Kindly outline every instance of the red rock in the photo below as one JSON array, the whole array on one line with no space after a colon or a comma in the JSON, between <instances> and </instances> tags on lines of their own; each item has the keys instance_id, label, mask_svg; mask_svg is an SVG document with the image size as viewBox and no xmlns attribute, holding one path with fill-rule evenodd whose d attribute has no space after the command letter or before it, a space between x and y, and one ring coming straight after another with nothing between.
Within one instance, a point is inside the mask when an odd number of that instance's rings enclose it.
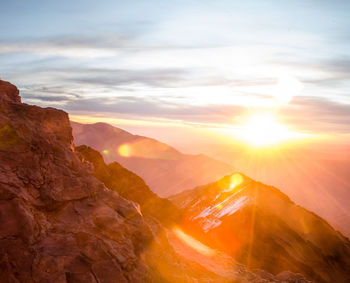
<instances>
[{"instance_id":1,"label":"red rock","mask_svg":"<svg viewBox=\"0 0 350 283\"><path fill-rule=\"evenodd\" d=\"M139 255L151 240L151 233L139 212L136 204L122 198L115 192L109 190L92 176L90 165L81 161L74 151L72 134L68 116L65 112L51 108L43 108L22 104L16 87L6 82L0 81L0 165L0 274L1 282L96 282L121 282L125 281L142 282L149 277L148 267L140 260ZM117 259L123 257L123 263L119 263Z\"/></svg>"}]
</instances>

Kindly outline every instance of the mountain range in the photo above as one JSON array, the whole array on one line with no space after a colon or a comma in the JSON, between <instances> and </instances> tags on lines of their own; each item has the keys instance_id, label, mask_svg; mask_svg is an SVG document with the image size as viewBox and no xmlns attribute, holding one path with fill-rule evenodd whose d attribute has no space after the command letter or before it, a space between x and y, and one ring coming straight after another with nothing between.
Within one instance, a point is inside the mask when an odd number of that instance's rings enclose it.
<instances>
[{"instance_id":1,"label":"mountain range","mask_svg":"<svg viewBox=\"0 0 350 283\"><path fill-rule=\"evenodd\" d=\"M87 145L97 150L103 154L104 160L108 163L116 161L126 168L143 178L152 191L162 197L166 197L178 193L183 190L192 188L196 186L214 181L233 171L232 166L204 155L193 155L183 154L170 146L153 139L132 134L119 128L104 123L86 124L71 122L75 143L77 146L82 145Z\"/></svg>"},{"instance_id":2,"label":"mountain range","mask_svg":"<svg viewBox=\"0 0 350 283\"><path fill-rule=\"evenodd\" d=\"M172 147L153 139L132 134L120 129L104 123L88 124L82 124L71 122L76 145L85 144L99 151L107 163L117 161L125 167L142 177L153 192L163 197L168 197L197 186L215 181L228 174L234 172L235 168L252 178L277 187L295 202L316 213L328 221L337 229L349 237L350 233L350 217L349 178L350 158L346 149L340 153L331 146L332 151L319 149L315 146L302 148L278 150L272 154L267 150L262 153L250 152L243 148L237 148L233 145L213 146L218 153L213 155L220 159L228 162L218 161L205 155L184 155Z\"/></svg>"},{"instance_id":3,"label":"mountain range","mask_svg":"<svg viewBox=\"0 0 350 283\"><path fill-rule=\"evenodd\" d=\"M266 148L262 150L253 150L247 147L238 147L229 143L221 146L217 144L206 151L209 155L225 162L231 162L241 172L256 180L275 186L290 197L295 202L316 213L327 220L338 230L350 238L350 150L349 143L333 142L324 138L323 140L307 141L300 143L295 143L270 149Z\"/></svg>"}]
</instances>

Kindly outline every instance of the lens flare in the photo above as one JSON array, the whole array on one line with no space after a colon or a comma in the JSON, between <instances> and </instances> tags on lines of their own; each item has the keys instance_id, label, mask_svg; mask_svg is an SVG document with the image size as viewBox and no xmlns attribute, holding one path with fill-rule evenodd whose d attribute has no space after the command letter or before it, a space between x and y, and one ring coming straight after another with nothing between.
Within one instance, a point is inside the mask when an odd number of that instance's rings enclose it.
<instances>
[{"instance_id":1,"label":"lens flare","mask_svg":"<svg viewBox=\"0 0 350 283\"><path fill-rule=\"evenodd\" d=\"M223 206L220 202L217 206L216 204L216 209L219 210L220 210L224 207Z\"/></svg>"},{"instance_id":2,"label":"lens flare","mask_svg":"<svg viewBox=\"0 0 350 283\"><path fill-rule=\"evenodd\" d=\"M179 156L178 151L165 144L152 139L144 138L137 139L138 140L123 144L117 147L116 151L120 156L125 157L132 157L152 159L173 160L177 160Z\"/></svg>"},{"instance_id":3,"label":"lens flare","mask_svg":"<svg viewBox=\"0 0 350 283\"><path fill-rule=\"evenodd\" d=\"M192 248L198 252L206 256L212 256L216 254L216 251L210 248L199 241L190 236L185 233L179 228L174 228L173 231L174 233L177 237L179 239L188 246Z\"/></svg>"},{"instance_id":4,"label":"lens flare","mask_svg":"<svg viewBox=\"0 0 350 283\"><path fill-rule=\"evenodd\" d=\"M242 183L243 181L244 180L242 175L238 173L236 173L231 176L230 190L233 190L234 189Z\"/></svg>"},{"instance_id":5,"label":"lens flare","mask_svg":"<svg viewBox=\"0 0 350 283\"><path fill-rule=\"evenodd\" d=\"M130 157L132 155L131 148L128 144L124 144L120 146L119 146L117 150L117 152L120 156L125 157Z\"/></svg>"}]
</instances>

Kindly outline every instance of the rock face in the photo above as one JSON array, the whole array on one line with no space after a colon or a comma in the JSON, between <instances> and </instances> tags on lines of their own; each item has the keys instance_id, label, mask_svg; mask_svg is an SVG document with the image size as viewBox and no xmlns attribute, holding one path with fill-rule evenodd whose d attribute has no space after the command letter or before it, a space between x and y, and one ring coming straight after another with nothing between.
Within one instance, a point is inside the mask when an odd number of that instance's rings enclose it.
<instances>
[{"instance_id":1,"label":"rock face","mask_svg":"<svg viewBox=\"0 0 350 283\"><path fill-rule=\"evenodd\" d=\"M91 162L94 168L94 176L103 183L110 189L118 192L118 194L127 199L137 202L140 206L143 214L154 217L159 220L162 224L167 225L174 224L180 221L181 214L177 207L171 202L169 200L158 197L155 193L153 193L141 178L132 172L123 167L118 163L116 162L106 165L100 153L88 146L83 145L76 148L76 149L81 155L83 160Z\"/></svg>"},{"instance_id":2,"label":"rock face","mask_svg":"<svg viewBox=\"0 0 350 283\"><path fill-rule=\"evenodd\" d=\"M233 167L223 162L218 161L205 155L193 155L183 154L170 146L153 139L141 136L135 135L123 130L104 123L88 124L83 124L72 122L74 139L76 145L87 145L103 153L104 160L108 163L116 161L126 168L143 178L152 191L162 197L167 197L202 184L214 181L232 172Z\"/></svg>"},{"instance_id":3,"label":"rock face","mask_svg":"<svg viewBox=\"0 0 350 283\"><path fill-rule=\"evenodd\" d=\"M92 176L92 170L89 164L81 162L73 150L71 129L68 116L65 112L50 108L42 108L22 104L17 88L8 83L1 81L0 86L0 282L117 282L142 282L146 281L149 275L147 267L138 257L152 240L152 234L142 217L137 204L122 198L115 192L109 190Z\"/></svg>"},{"instance_id":4,"label":"rock face","mask_svg":"<svg viewBox=\"0 0 350 283\"><path fill-rule=\"evenodd\" d=\"M259 268L277 275L286 270L302 274L310 280L318 282L350 282L350 241L332 228L328 223L318 216L295 204L284 194L277 189L255 181L241 174L237 173L228 176L214 183L187 191L173 197L173 201L181 207L185 208L185 219L182 227L188 233L210 246L227 252L238 261L246 265L250 268ZM278 276L284 277L288 273L283 273Z\"/></svg>"}]
</instances>

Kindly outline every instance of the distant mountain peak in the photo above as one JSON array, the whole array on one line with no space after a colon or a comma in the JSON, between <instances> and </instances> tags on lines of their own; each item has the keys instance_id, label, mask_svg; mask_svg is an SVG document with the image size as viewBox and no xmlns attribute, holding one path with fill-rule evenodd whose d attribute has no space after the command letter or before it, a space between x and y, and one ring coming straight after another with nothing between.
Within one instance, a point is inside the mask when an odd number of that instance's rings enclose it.
<instances>
[{"instance_id":1,"label":"distant mountain peak","mask_svg":"<svg viewBox=\"0 0 350 283\"><path fill-rule=\"evenodd\" d=\"M218 181L183 192L170 198L175 204L184 209L184 220L182 226L187 233L196 237L212 248L219 249L230 254L240 262L252 268L259 268L277 274L285 270L304 274L308 279L318 282L345 282L350 279L350 241L330 226L324 219L294 203L289 197L276 188L255 181L240 173L235 173L226 176Z\"/></svg>"},{"instance_id":2,"label":"distant mountain peak","mask_svg":"<svg viewBox=\"0 0 350 283\"><path fill-rule=\"evenodd\" d=\"M107 164L116 161L125 167L143 178L152 191L162 197L167 197L189 188L215 180L233 171L233 167L225 163L209 157L203 154L197 155L184 154L172 147L155 139L132 134L114 127L110 125L106 126L105 123L91 124L81 124L73 122L72 125L76 145L88 145L102 153Z\"/></svg>"}]
</instances>

